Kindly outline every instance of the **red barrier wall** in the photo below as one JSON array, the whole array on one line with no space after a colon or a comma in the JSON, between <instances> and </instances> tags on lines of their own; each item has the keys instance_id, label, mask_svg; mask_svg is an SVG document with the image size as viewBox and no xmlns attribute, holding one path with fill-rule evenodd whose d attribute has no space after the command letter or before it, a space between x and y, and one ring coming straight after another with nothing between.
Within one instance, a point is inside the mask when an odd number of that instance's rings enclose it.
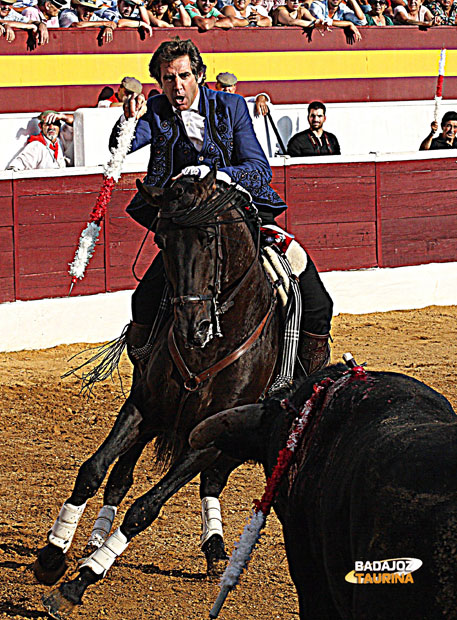
<instances>
[{"instance_id":1,"label":"red barrier wall","mask_svg":"<svg viewBox=\"0 0 457 620\"><path fill-rule=\"evenodd\" d=\"M447 158L434 160L296 165L274 168L273 186L287 201L289 208L282 222L306 246L320 271L357 269L371 267L391 267L457 260L457 161ZM65 296L69 289L68 265L73 259L79 236L93 206L102 183L102 175L74 176L0 181L0 302ZM77 283L74 293L83 295L134 288L136 282L130 270L145 232L125 214L125 208L134 193L136 174L125 174L115 188L106 221L89 268L83 280ZM149 264L156 250L150 237L143 248L136 271L140 278Z\"/></svg>"}]
</instances>

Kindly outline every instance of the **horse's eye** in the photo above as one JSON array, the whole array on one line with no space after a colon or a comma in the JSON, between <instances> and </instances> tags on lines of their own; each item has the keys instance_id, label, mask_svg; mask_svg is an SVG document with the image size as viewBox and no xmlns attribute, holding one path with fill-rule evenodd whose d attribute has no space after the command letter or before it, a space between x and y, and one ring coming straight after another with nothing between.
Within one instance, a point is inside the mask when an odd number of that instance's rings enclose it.
<instances>
[{"instance_id":1,"label":"horse's eye","mask_svg":"<svg viewBox=\"0 0 457 620\"><path fill-rule=\"evenodd\" d=\"M164 250L166 246L165 238L164 236L160 234L156 234L154 238L155 243L160 249Z\"/></svg>"}]
</instances>

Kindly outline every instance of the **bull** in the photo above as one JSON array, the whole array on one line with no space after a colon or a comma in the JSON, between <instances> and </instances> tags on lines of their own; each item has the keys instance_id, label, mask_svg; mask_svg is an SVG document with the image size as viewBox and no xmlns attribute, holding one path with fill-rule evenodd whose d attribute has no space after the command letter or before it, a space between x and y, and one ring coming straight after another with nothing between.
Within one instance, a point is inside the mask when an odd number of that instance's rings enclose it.
<instances>
[{"instance_id":1,"label":"bull","mask_svg":"<svg viewBox=\"0 0 457 620\"><path fill-rule=\"evenodd\" d=\"M310 398L314 385L327 376L333 381L318 405L304 439L298 447L292 467L282 481L273 506L282 525L290 573L298 594L300 618L310 620L356 619L361 620L425 619L430 620L457 618L457 418L448 400L421 382L405 375L391 372L367 372L361 377L349 375L346 365L340 364L326 368L305 380L289 398L297 409ZM295 414L282 408L279 400L273 398L260 404L240 406L218 413L198 425L190 437L191 445L198 448L212 444L230 456L244 461L254 460L263 465L267 478L271 475L280 449L285 445Z\"/></svg>"}]
</instances>

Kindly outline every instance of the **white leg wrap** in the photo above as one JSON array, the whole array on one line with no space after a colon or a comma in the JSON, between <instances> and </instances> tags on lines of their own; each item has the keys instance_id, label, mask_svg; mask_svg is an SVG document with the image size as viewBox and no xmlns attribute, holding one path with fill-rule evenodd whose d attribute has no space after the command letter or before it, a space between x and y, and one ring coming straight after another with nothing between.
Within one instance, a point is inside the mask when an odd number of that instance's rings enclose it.
<instances>
[{"instance_id":1,"label":"white leg wrap","mask_svg":"<svg viewBox=\"0 0 457 620\"><path fill-rule=\"evenodd\" d=\"M68 551L75 533L79 520L83 513L86 506L86 503L80 506L76 506L68 503L64 503L59 514L59 515L48 534L48 541L58 547L62 549L65 554Z\"/></svg>"},{"instance_id":2,"label":"white leg wrap","mask_svg":"<svg viewBox=\"0 0 457 620\"><path fill-rule=\"evenodd\" d=\"M129 543L119 527L104 543L100 548L95 550L80 566L81 569L85 567L90 568L95 574L104 576L116 559L127 547Z\"/></svg>"},{"instance_id":3,"label":"white leg wrap","mask_svg":"<svg viewBox=\"0 0 457 620\"><path fill-rule=\"evenodd\" d=\"M213 534L218 534L223 538L222 519L219 499L212 497L206 497L202 499L202 526L201 545L202 547Z\"/></svg>"},{"instance_id":4,"label":"white leg wrap","mask_svg":"<svg viewBox=\"0 0 457 620\"><path fill-rule=\"evenodd\" d=\"M97 548L101 547L109 535L117 512L117 506L104 505L100 510L94 525L89 539L88 544Z\"/></svg>"}]
</instances>

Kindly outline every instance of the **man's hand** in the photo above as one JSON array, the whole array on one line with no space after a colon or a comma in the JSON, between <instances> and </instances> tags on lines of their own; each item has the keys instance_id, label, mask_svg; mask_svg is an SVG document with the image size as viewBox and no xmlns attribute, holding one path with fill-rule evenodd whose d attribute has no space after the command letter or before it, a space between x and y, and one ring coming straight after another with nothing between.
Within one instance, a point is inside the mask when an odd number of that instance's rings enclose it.
<instances>
[{"instance_id":1,"label":"man's hand","mask_svg":"<svg viewBox=\"0 0 457 620\"><path fill-rule=\"evenodd\" d=\"M140 22L138 29L140 33L142 40L145 36L145 34L148 34L150 38L151 37L153 32L151 26L148 24L144 22Z\"/></svg>"},{"instance_id":2,"label":"man's hand","mask_svg":"<svg viewBox=\"0 0 457 620\"><path fill-rule=\"evenodd\" d=\"M437 121L433 121L431 124L431 134L434 135L438 130L439 126Z\"/></svg>"},{"instance_id":3,"label":"man's hand","mask_svg":"<svg viewBox=\"0 0 457 620\"><path fill-rule=\"evenodd\" d=\"M102 38L105 43L109 43L113 41L113 37L114 29L116 28L116 24L113 22L108 22L109 25L103 27Z\"/></svg>"},{"instance_id":4,"label":"man's hand","mask_svg":"<svg viewBox=\"0 0 457 620\"><path fill-rule=\"evenodd\" d=\"M49 33L47 28L45 24L41 22L37 24L37 41L38 45L43 45L49 43Z\"/></svg>"},{"instance_id":5,"label":"man's hand","mask_svg":"<svg viewBox=\"0 0 457 620\"><path fill-rule=\"evenodd\" d=\"M269 110L268 105L267 106L268 101L267 97L261 94L256 97L255 101L254 116L257 117L261 116L265 116L268 114Z\"/></svg>"},{"instance_id":6,"label":"man's hand","mask_svg":"<svg viewBox=\"0 0 457 620\"><path fill-rule=\"evenodd\" d=\"M4 23L0 24L2 30L0 30L0 36L5 36L7 42L10 43L14 41L15 39L15 34L13 28L8 24Z\"/></svg>"},{"instance_id":7,"label":"man's hand","mask_svg":"<svg viewBox=\"0 0 457 620\"><path fill-rule=\"evenodd\" d=\"M124 103L123 110L124 108L124 114L127 119L134 117L138 119L146 113L147 109L146 103L146 99L142 93L138 95L132 95L127 98Z\"/></svg>"},{"instance_id":8,"label":"man's hand","mask_svg":"<svg viewBox=\"0 0 457 620\"><path fill-rule=\"evenodd\" d=\"M346 42L351 45L361 40L362 38L361 34L357 27L353 24L352 23L350 24L344 28L344 32L346 37Z\"/></svg>"}]
</instances>

